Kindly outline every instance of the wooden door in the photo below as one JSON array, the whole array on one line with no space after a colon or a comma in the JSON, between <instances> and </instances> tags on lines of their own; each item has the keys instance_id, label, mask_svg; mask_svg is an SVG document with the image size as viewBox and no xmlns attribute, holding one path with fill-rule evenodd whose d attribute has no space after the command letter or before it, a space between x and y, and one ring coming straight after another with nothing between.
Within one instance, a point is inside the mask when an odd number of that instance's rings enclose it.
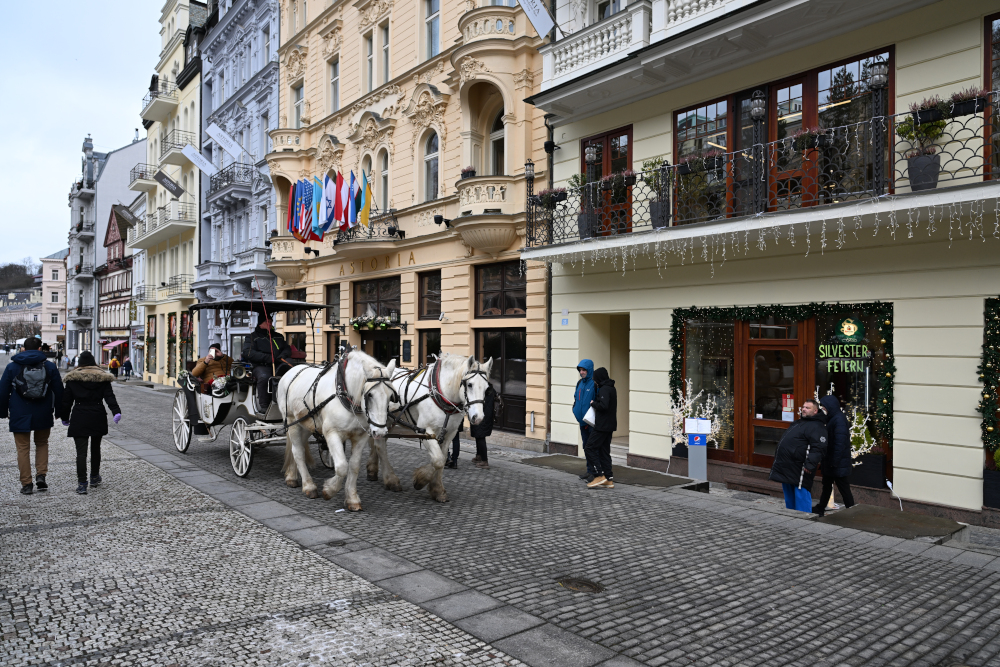
<instances>
[{"instance_id":1,"label":"wooden door","mask_svg":"<svg viewBox=\"0 0 1000 667\"><path fill-rule=\"evenodd\" d=\"M771 173L769 199L769 208L774 211L798 208L806 203L815 201L816 195L815 160L815 150L803 150L796 146L795 136L802 131L816 126L815 105L810 103L815 97L813 78L797 77L772 86L769 105L771 128L770 136L776 141L769 144L768 155L764 156Z\"/></svg>"}]
</instances>

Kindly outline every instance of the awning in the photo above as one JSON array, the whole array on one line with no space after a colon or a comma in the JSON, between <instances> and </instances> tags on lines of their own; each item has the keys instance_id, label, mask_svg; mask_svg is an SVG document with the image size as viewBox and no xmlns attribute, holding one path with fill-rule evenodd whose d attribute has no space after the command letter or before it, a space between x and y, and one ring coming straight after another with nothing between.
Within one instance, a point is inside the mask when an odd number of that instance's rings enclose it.
<instances>
[{"instance_id":1,"label":"awning","mask_svg":"<svg viewBox=\"0 0 1000 667\"><path fill-rule=\"evenodd\" d=\"M125 338L121 340L118 340L104 345L102 349L108 350L113 349L119 346L128 342Z\"/></svg>"}]
</instances>

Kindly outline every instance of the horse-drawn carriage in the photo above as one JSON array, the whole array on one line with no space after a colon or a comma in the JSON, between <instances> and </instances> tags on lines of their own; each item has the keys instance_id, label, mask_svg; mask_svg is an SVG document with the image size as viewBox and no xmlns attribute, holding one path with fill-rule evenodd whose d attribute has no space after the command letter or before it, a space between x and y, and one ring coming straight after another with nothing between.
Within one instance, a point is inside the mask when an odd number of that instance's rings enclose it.
<instances>
[{"instance_id":1,"label":"horse-drawn carriage","mask_svg":"<svg viewBox=\"0 0 1000 667\"><path fill-rule=\"evenodd\" d=\"M252 365L239 360L241 350L233 350L232 355L234 359L230 373L206 386L198 379L185 372L179 380L183 386L175 394L172 406L172 431L174 444L179 452L186 452L194 435L206 436L213 441L223 432L225 426L230 426L229 451L233 469L238 476L245 477L250 471L255 453L266 446L285 443L285 431L282 414L276 400L272 400L266 410L261 410L256 395L256 382L252 374ZM287 300L255 300L239 299L197 304L190 307L189 311L208 310L219 310L227 330L233 314L239 312L265 313L270 316L278 313L305 312L314 324L315 313L330 306ZM190 418L185 386L195 393L195 401L199 409L198 421ZM321 436L313 440L318 444L322 463L332 468L332 462ZM268 387L272 395L279 380L275 376ZM300 360L289 360L294 364Z\"/></svg>"}]
</instances>

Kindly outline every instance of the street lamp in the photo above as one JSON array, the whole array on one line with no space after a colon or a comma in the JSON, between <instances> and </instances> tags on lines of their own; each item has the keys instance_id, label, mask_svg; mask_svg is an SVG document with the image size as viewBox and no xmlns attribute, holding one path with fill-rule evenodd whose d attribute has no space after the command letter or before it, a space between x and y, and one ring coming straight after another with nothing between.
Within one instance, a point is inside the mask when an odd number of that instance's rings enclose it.
<instances>
[{"instance_id":1,"label":"street lamp","mask_svg":"<svg viewBox=\"0 0 1000 667\"><path fill-rule=\"evenodd\" d=\"M870 69L870 88L878 90L885 88L888 84L888 64L880 58L874 61Z\"/></svg>"},{"instance_id":2,"label":"street lamp","mask_svg":"<svg viewBox=\"0 0 1000 667\"><path fill-rule=\"evenodd\" d=\"M761 90L757 90L752 94L751 101L750 115L753 120L762 120L766 113L765 93Z\"/></svg>"},{"instance_id":3,"label":"street lamp","mask_svg":"<svg viewBox=\"0 0 1000 667\"><path fill-rule=\"evenodd\" d=\"M524 167L526 180L533 181L535 176L534 162L530 158L526 160Z\"/></svg>"}]
</instances>

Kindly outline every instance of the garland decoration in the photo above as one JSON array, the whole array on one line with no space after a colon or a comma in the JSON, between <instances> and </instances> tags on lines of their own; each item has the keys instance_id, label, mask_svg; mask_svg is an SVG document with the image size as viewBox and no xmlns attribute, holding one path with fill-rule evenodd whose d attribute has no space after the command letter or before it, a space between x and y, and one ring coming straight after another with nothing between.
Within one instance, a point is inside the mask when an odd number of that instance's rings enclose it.
<instances>
[{"instance_id":1,"label":"garland decoration","mask_svg":"<svg viewBox=\"0 0 1000 667\"><path fill-rule=\"evenodd\" d=\"M772 317L800 323L816 316L839 316L847 312L858 312L878 317L878 335L883 348L876 400L878 410L868 418L876 427L879 438L886 448L891 448L893 437L893 397L895 372L893 338L893 304L877 301L872 303L844 304L823 302L789 306L777 305L760 305L744 307L695 307L674 309L670 332L671 367L669 373L669 384L671 399L675 404L684 399L684 340L685 322L689 320L726 321L757 321ZM993 328L997 336L996 345L1000 347L1000 299L996 306L996 324ZM994 452L1000 444L1000 430L994 422L990 435L995 439ZM992 361L994 374L1000 367L1000 355ZM995 394L989 393L993 400L995 423L997 405ZM999 385L996 375L990 386ZM984 417L984 443L987 431Z\"/></svg>"},{"instance_id":2,"label":"garland decoration","mask_svg":"<svg viewBox=\"0 0 1000 667\"><path fill-rule=\"evenodd\" d=\"M997 388L1000 384L1000 321L1000 298L988 298L985 302L984 340L981 363L978 368L979 380L983 385L978 410L982 415L981 430L984 449L991 454L996 462L1000 451L1000 421L998 417L1000 406L997 395Z\"/></svg>"}]
</instances>

